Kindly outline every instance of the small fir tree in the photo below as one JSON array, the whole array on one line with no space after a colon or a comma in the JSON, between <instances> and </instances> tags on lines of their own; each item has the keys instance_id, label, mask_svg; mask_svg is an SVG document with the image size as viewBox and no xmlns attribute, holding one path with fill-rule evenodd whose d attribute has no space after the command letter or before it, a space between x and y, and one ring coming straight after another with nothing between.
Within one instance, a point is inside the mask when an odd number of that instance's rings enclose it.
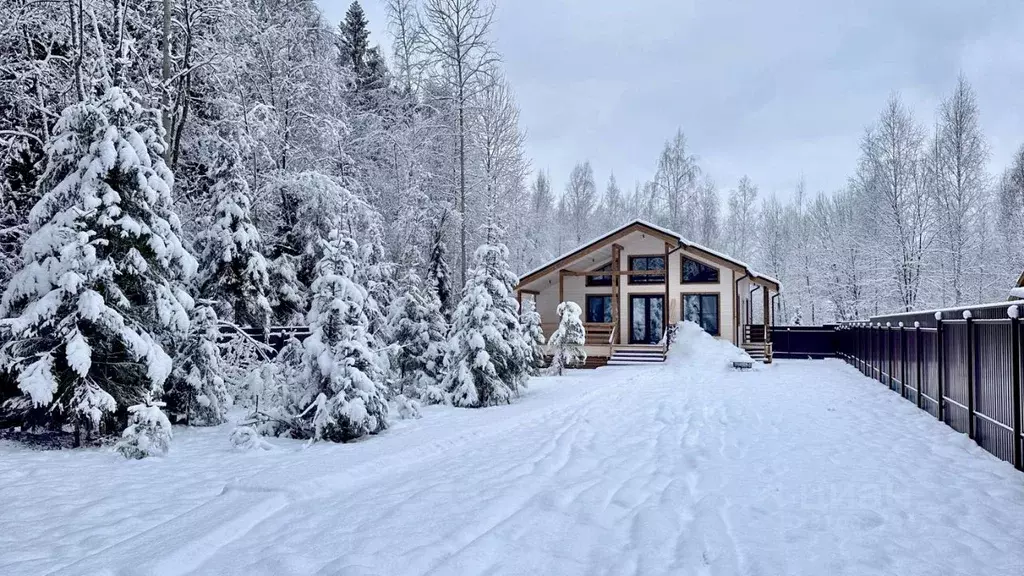
<instances>
[{"instance_id":1,"label":"small fir tree","mask_svg":"<svg viewBox=\"0 0 1024 576\"><path fill-rule=\"evenodd\" d=\"M217 314L208 304L194 307L188 338L176 357L166 396L169 404L168 412L182 422L192 425L218 425L225 422L228 408L231 401L224 378L220 349L218 345L219 334Z\"/></svg>"},{"instance_id":2,"label":"small fir tree","mask_svg":"<svg viewBox=\"0 0 1024 576\"><path fill-rule=\"evenodd\" d=\"M530 375L537 375L544 362L544 353L543 346L545 342L540 316L536 309L536 305L534 299L528 299L523 303L520 315L520 321L523 338L529 346L530 353L527 359L528 371Z\"/></svg>"},{"instance_id":3,"label":"small fir tree","mask_svg":"<svg viewBox=\"0 0 1024 576\"><path fill-rule=\"evenodd\" d=\"M288 254L282 254L271 263L269 278L271 289L269 297L273 320L279 325L288 326L295 326L304 325L304 319L307 297L305 288L298 278L295 261L299 258Z\"/></svg>"},{"instance_id":4,"label":"small fir tree","mask_svg":"<svg viewBox=\"0 0 1024 576\"><path fill-rule=\"evenodd\" d=\"M560 303L556 310L560 319L558 327L550 339L550 346L553 356L549 373L553 375L562 375L565 368L581 367L586 361L587 355L584 348L585 340L585 330L581 318L582 310L576 303L568 301Z\"/></svg>"},{"instance_id":5,"label":"small fir tree","mask_svg":"<svg viewBox=\"0 0 1024 576\"><path fill-rule=\"evenodd\" d=\"M302 400L307 400L305 409L294 417L305 438L345 442L369 434L378 433L386 428L388 411L384 379L368 328L369 322L365 313L366 289L353 280L355 273L354 260L359 251L355 241L333 231L323 250L324 256L317 265L316 278L311 286L313 301L307 318L313 333L303 342L302 377L306 392Z\"/></svg>"},{"instance_id":6,"label":"small fir tree","mask_svg":"<svg viewBox=\"0 0 1024 576\"><path fill-rule=\"evenodd\" d=\"M168 419L161 409L165 405L160 402L153 402L147 398L143 403L131 406L127 409L130 415L129 424L122 434L121 440L115 445L114 449L128 459L141 459L151 456L163 456L168 450L172 435L171 425Z\"/></svg>"},{"instance_id":7,"label":"small fir tree","mask_svg":"<svg viewBox=\"0 0 1024 576\"><path fill-rule=\"evenodd\" d=\"M217 204L212 225L199 236L197 244L202 247L199 285L202 295L218 303L218 316L240 325L263 329L270 325L271 305L267 295L269 288L268 266L263 254L260 234L252 222L248 184L241 174L241 162L237 152L229 141L221 140L215 153L214 163L208 177L213 182L211 194Z\"/></svg>"},{"instance_id":8,"label":"small fir tree","mask_svg":"<svg viewBox=\"0 0 1024 576\"><path fill-rule=\"evenodd\" d=\"M518 279L507 264L508 251L505 245L497 242L497 230L490 222L485 229L488 242L478 248L474 254L475 266L470 272L464 295L453 315L452 331L445 360L446 374L443 384L454 406L478 407L510 402L523 386L527 376L527 364L531 355L529 344L523 338L518 315L518 304L511 291Z\"/></svg>"},{"instance_id":9,"label":"small fir tree","mask_svg":"<svg viewBox=\"0 0 1024 576\"><path fill-rule=\"evenodd\" d=\"M7 317L11 338L0 351L0 362L18 375L18 388L37 406L47 407L57 421L69 419L91 431L104 421L119 429L125 425L104 417L160 393L173 365L164 346L183 339L189 328L190 299L182 285L196 272L196 261L183 247L171 196L173 178L163 160L164 144L158 112L141 108L136 93L111 87L102 96L70 106L64 111L47 146L48 163L38 185L40 200L30 214L31 233L22 250L23 269L13 277L0 301L0 317ZM159 412L159 404L147 404L149 413Z\"/></svg>"},{"instance_id":10,"label":"small fir tree","mask_svg":"<svg viewBox=\"0 0 1024 576\"><path fill-rule=\"evenodd\" d=\"M422 280L411 270L402 283L404 293L392 303L389 319L393 350L393 365L398 374L397 393L430 404L444 402L444 395L440 387L447 330L447 325L440 311L440 304L433 290L422 288Z\"/></svg>"}]
</instances>

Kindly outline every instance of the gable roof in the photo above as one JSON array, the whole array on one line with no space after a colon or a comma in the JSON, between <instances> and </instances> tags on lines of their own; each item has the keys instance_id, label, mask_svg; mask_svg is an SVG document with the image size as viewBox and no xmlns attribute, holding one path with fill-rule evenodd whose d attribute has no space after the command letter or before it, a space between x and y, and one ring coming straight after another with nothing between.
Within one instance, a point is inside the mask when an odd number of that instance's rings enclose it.
<instances>
[{"instance_id":1,"label":"gable roof","mask_svg":"<svg viewBox=\"0 0 1024 576\"><path fill-rule=\"evenodd\" d=\"M538 279L594 251L634 232L643 232L662 239L677 246L709 256L714 259L720 260L738 270L744 272L754 280L760 280L774 285L777 291L781 289L781 284L777 279L757 272L745 263L722 253L686 239L677 233L641 219L636 219L621 226L572 250L520 276L518 285L521 286Z\"/></svg>"}]
</instances>

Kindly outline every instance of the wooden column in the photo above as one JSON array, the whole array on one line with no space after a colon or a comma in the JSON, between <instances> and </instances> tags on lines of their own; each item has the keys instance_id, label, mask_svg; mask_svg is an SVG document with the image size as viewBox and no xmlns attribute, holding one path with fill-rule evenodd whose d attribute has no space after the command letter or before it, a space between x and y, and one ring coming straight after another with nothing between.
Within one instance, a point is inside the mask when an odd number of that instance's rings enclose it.
<instances>
[{"instance_id":1,"label":"wooden column","mask_svg":"<svg viewBox=\"0 0 1024 576\"><path fill-rule=\"evenodd\" d=\"M620 291L621 275L616 273L612 275L612 305L613 329L615 333L613 335L613 344L619 343L622 328L625 324L620 317L621 306L620 299ZM613 272L621 272L621 254L622 246L618 244L612 244L612 263L611 268Z\"/></svg>"},{"instance_id":2,"label":"wooden column","mask_svg":"<svg viewBox=\"0 0 1024 576\"><path fill-rule=\"evenodd\" d=\"M559 270L559 305L564 301L564 284L565 270Z\"/></svg>"},{"instance_id":3,"label":"wooden column","mask_svg":"<svg viewBox=\"0 0 1024 576\"><path fill-rule=\"evenodd\" d=\"M670 244L667 241L664 245L665 250L664 261L664 287L663 320L663 331L668 329L669 325L670 311L670 294L669 290L670 284L670 277L669 273L670 267L669 260L671 248Z\"/></svg>"}]
</instances>

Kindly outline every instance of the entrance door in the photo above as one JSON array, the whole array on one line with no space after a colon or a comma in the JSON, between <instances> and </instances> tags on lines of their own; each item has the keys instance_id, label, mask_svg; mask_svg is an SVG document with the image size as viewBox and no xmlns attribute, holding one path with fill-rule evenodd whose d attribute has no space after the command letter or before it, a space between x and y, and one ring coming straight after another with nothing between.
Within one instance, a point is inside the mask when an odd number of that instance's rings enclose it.
<instances>
[{"instance_id":1,"label":"entrance door","mask_svg":"<svg viewBox=\"0 0 1024 576\"><path fill-rule=\"evenodd\" d=\"M630 299L630 344L656 344L661 340L663 333L663 313L664 297L659 295L632 295Z\"/></svg>"}]
</instances>

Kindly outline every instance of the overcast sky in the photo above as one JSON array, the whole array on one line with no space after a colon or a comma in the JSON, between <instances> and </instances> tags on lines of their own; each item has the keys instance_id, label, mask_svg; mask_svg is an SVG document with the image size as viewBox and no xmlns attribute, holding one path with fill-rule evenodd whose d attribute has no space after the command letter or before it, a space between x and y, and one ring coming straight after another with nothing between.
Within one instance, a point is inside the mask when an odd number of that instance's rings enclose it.
<instances>
[{"instance_id":1,"label":"overcast sky","mask_svg":"<svg viewBox=\"0 0 1024 576\"><path fill-rule=\"evenodd\" d=\"M860 136L881 110L890 92L898 90L920 121L931 128L937 106L963 70L977 92L985 132L993 151L989 169L1000 173L1024 138L1024 0L499 0L494 36L522 110L522 124L528 135L527 152L534 168L548 170L560 192L574 163L587 159L593 163L600 191L613 170L623 188L651 177L664 141L682 127L701 165L725 191L747 173L765 194L788 196L803 173L810 192L840 189L855 167ZM389 47L381 0L362 0L377 42ZM341 20L350 0L317 0L332 23Z\"/></svg>"}]
</instances>

